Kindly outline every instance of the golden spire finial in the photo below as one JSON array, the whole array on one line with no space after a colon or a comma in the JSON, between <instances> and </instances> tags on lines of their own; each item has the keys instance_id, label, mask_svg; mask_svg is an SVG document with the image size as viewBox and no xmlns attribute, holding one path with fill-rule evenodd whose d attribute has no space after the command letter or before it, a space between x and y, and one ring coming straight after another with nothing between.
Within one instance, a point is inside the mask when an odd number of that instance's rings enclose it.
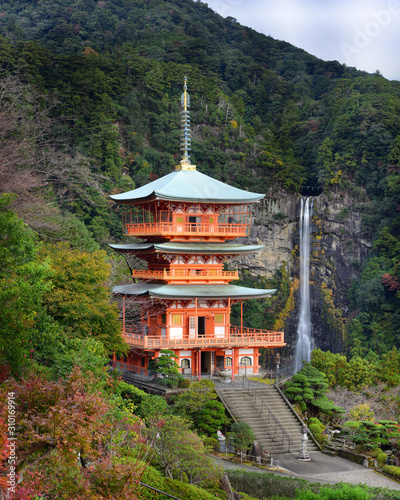
<instances>
[{"instance_id":1,"label":"golden spire finial","mask_svg":"<svg viewBox=\"0 0 400 500\"><path fill-rule=\"evenodd\" d=\"M190 163L190 157L189 152L191 149L190 112L187 110L190 106L190 97L187 91L187 78L188 77L184 76L184 91L181 97L181 104L182 108L181 113L181 143L180 143L182 154L182 158L179 165L174 168L177 170L196 170L196 166Z\"/></svg>"}]
</instances>

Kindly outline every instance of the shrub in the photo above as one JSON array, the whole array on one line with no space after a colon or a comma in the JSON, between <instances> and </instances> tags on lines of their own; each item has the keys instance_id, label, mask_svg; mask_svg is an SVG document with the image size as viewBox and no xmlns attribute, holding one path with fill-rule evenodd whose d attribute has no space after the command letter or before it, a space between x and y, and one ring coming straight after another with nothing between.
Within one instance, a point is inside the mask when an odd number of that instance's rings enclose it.
<instances>
[{"instance_id":1,"label":"shrub","mask_svg":"<svg viewBox=\"0 0 400 500\"><path fill-rule=\"evenodd\" d=\"M191 500L211 500L215 498L215 496L205 490L194 485L189 484L163 477L159 471L148 465L141 479L142 483L146 484L172 495ZM143 500L158 500L166 496L140 485L136 491L137 497ZM223 491L218 491L218 496L222 499L226 498Z\"/></svg>"},{"instance_id":2,"label":"shrub","mask_svg":"<svg viewBox=\"0 0 400 500\"><path fill-rule=\"evenodd\" d=\"M225 409L224 405L220 402L215 400L208 400L198 414L197 428L198 428L200 432L205 433L209 435L216 434L218 430L229 422L228 418L226 416Z\"/></svg>"},{"instance_id":3,"label":"shrub","mask_svg":"<svg viewBox=\"0 0 400 500\"><path fill-rule=\"evenodd\" d=\"M381 467L386 464L387 458L387 457L386 453L382 452L377 456L378 466Z\"/></svg>"},{"instance_id":4,"label":"shrub","mask_svg":"<svg viewBox=\"0 0 400 500\"><path fill-rule=\"evenodd\" d=\"M397 442L397 449L400 450L400 438Z\"/></svg>"},{"instance_id":5,"label":"shrub","mask_svg":"<svg viewBox=\"0 0 400 500\"><path fill-rule=\"evenodd\" d=\"M318 433L314 434L314 436L315 438L319 444L323 444L325 442L326 438L322 433Z\"/></svg>"},{"instance_id":6,"label":"shrub","mask_svg":"<svg viewBox=\"0 0 400 500\"><path fill-rule=\"evenodd\" d=\"M371 453L371 457L376 458L381 454L383 453L381 449L379 448L374 448Z\"/></svg>"},{"instance_id":7,"label":"shrub","mask_svg":"<svg viewBox=\"0 0 400 500\"><path fill-rule=\"evenodd\" d=\"M348 421L343 424L344 427L352 429L356 429L360 427L361 423L358 421Z\"/></svg>"},{"instance_id":8,"label":"shrub","mask_svg":"<svg viewBox=\"0 0 400 500\"><path fill-rule=\"evenodd\" d=\"M179 388L186 388L190 387L190 380L186 379L182 379L180 380L179 381Z\"/></svg>"},{"instance_id":9,"label":"shrub","mask_svg":"<svg viewBox=\"0 0 400 500\"><path fill-rule=\"evenodd\" d=\"M400 467L398 467L391 465L384 465L382 469L384 473L388 474L397 479L400 479Z\"/></svg>"},{"instance_id":10,"label":"shrub","mask_svg":"<svg viewBox=\"0 0 400 500\"><path fill-rule=\"evenodd\" d=\"M215 451L218 451L219 449L219 443L217 439L210 437L206 437L203 441L204 445L207 447L211 448Z\"/></svg>"},{"instance_id":11,"label":"shrub","mask_svg":"<svg viewBox=\"0 0 400 500\"><path fill-rule=\"evenodd\" d=\"M309 429L311 433L315 435L321 433L321 429L319 425L315 423L314 423L310 425L309 424Z\"/></svg>"},{"instance_id":12,"label":"shrub","mask_svg":"<svg viewBox=\"0 0 400 500\"><path fill-rule=\"evenodd\" d=\"M355 406L350 410L349 414L352 419L356 421L374 421L374 413L372 409L370 407L369 403L364 403L366 404L360 404L356 406Z\"/></svg>"},{"instance_id":13,"label":"shrub","mask_svg":"<svg viewBox=\"0 0 400 500\"><path fill-rule=\"evenodd\" d=\"M239 470L226 470L227 474L233 488L236 491L244 492L254 498L260 498L260 492L262 492L263 498L296 498L296 492L302 489L308 489L317 492L318 488L313 484L299 478L293 479L285 477L275 476L274 474L264 473L261 474Z\"/></svg>"},{"instance_id":14,"label":"shrub","mask_svg":"<svg viewBox=\"0 0 400 500\"><path fill-rule=\"evenodd\" d=\"M249 447L253 442L255 438L254 433L249 425L243 422L238 422L231 425L231 434L230 438L232 443L235 448L241 451L246 452Z\"/></svg>"},{"instance_id":15,"label":"shrub","mask_svg":"<svg viewBox=\"0 0 400 500\"><path fill-rule=\"evenodd\" d=\"M310 417L312 418L309 418L308 423L309 425L313 424L317 424L317 425L322 427L323 425L319 419L314 417Z\"/></svg>"}]
</instances>

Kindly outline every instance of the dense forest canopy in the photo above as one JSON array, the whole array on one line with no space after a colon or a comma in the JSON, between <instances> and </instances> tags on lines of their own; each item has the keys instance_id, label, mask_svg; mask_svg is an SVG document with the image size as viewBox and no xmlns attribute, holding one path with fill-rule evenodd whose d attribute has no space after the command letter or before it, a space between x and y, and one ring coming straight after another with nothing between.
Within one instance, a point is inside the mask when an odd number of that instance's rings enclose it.
<instances>
[{"instance_id":1,"label":"dense forest canopy","mask_svg":"<svg viewBox=\"0 0 400 500\"><path fill-rule=\"evenodd\" d=\"M0 190L17 194L11 206L48 244L67 240L74 249L92 252L122 238L118 209L108 201L108 195L137 187L168 173L179 160L179 102L183 78L187 74L192 102L192 161L203 172L235 186L271 193L281 190L301 193L304 185L322 190L350 192L355 208L362 211L364 231L375 242L371 258L361 269L361 279L351 289L352 311L348 325L348 353L363 354L370 348L382 353L399 344L400 319L399 312L400 156L400 82L386 80L379 73L369 74L333 61L325 62L289 44L264 36L230 18L222 18L204 3L187 0L106 1L44 0L35 2L3 0L0 15L0 55L2 78L0 93L1 161ZM273 325L277 314L277 303L267 312L250 306L260 327ZM113 273L119 273L118 266L113 263Z\"/></svg>"}]
</instances>

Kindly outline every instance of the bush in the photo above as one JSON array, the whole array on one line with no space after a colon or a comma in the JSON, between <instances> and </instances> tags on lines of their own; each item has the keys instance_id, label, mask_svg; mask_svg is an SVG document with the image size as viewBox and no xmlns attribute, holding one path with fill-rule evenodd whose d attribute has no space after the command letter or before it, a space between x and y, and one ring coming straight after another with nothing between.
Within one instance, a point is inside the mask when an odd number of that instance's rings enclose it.
<instances>
[{"instance_id":1,"label":"bush","mask_svg":"<svg viewBox=\"0 0 400 500\"><path fill-rule=\"evenodd\" d=\"M231 425L231 433L230 437L232 443L235 448L241 451L246 452L255 439L254 433L249 425L243 422L238 422Z\"/></svg>"},{"instance_id":2,"label":"bush","mask_svg":"<svg viewBox=\"0 0 400 500\"><path fill-rule=\"evenodd\" d=\"M398 467L391 465L384 465L382 469L384 473L388 474L397 479L400 479L400 467Z\"/></svg>"},{"instance_id":3,"label":"bush","mask_svg":"<svg viewBox=\"0 0 400 500\"><path fill-rule=\"evenodd\" d=\"M377 456L378 466L381 467L386 464L387 458L387 457L386 453L382 452Z\"/></svg>"},{"instance_id":4,"label":"bush","mask_svg":"<svg viewBox=\"0 0 400 500\"><path fill-rule=\"evenodd\" d=\"M127 383L123 381L118 381L115 388L115 392L119 393L123 399L132 401L134 405L138 405L142 403L144 399L148 397L148 394L142 390L139 389L133 385Z\"/></svg>"},{"instance_id":5,"label":"bush","mask_svg":"<svg viewBox=\"0 0 400 500\"><path fill-rule=\"evenodd\" d=\"M319 433L314 434L314 436L316 440L319 444L323 444L326 440L326 438L323 434L319 432Z\"/></svg>"},{"instance_id":6,"label":"bush","mask_svg":"<svg viewBox=\"0 0 400 500\"><path fill-rule=\"evenodd\" d=\"M182 379L180 380L179 381L179 388L186 388L190 387L191 383L190 384L190 380L186 379Z\"/></svg>"},{"instance_id":7,"label":"bush","mask_svg":"<svg viewBox=\"0 0 400 500\"><path fill-rule=\"evenodd\" d=\"M352 419L356 421L373 421L374 419L374 414L373 410L371 410L369 403L364 403L366 404L360 404L356 406L355 406L350 410L349 414Z\"/></svg>"},{"instance_id":8,"label":"bush","mask_svg":"<svg viewBox=\"0 0 400 500\"><path fill-rule=\"evenodd\" d=\"M317 424L318 426L322 427L323 425L319 419L314 417L310 418L309 417L308 424L309 426L313 424Z\"/></svg>"},{"instance_id":9,"label":"bush","mask_svg":"<svg viewBox=\"0 0 400 500\"><path fill-rule=\"evenodd\" d=\"M191 484L183 483L177 480L172 480L163 476L159 471L148 465L141 479L142 482L167 493L171 495L190 500L211 500L215 498L215 496L203 489ZM142 500L161 500L166 496L140 485L135 493ZM222 490L218 492L218 496L222 498L226 498Z\"/></svg>"},{"instance_id":10,"label":"bush","mask_svg":"<svg viewBox=\"0 0 400 500\"><path fill-rule=\"evenodd\" d=\"M361 423L362 422L356 421L348 421L343 424L344 427L352 429L356 429L360 427Z\"/></svg>"},{"instance_id":11,"label":"bush","mask_svg":"<svg viewBox=\"0 0 400 500\"><path fill-rule=\"evenodd\" d=\"M400 438L397 442L397 449L400 450Z\"/></svg>"},{"instance_id":12,"label":"bush","mask_svg":"<svg viewBox=\"0 0 400 500\"><path fill-rule=\"evenodd\" d=\"M239 470L227 470L226 472L233 488L236 491L244 492L254 498L260 498L260 492L262 492L262 498L296 498L296 493L301 489L309 489L316 492L319 490L315 485L299 478L293 479L285 477L275 476L274 474L264 473L261 474Z\"/></svg>"},{"instance_id":13,"label":"bush","mask_svg":"<svg viewBox=\"0 0 400 500\"><path fill-rule=\"evenodd\" d=\"M321 429L319 425L315 423L312 424L308 426L310 427L308 427L310 431L313 435L320 433L321 433Z\"/></svg>"},{"instance_id":14,"label":"bush","mask_svg":"<svg viewBox=\"0 0 400 500\"><path fill-rule=\"evenodd\" d=\"M217 439L210 437L206 437L203 441L204 445L207 447L211 448L215 451L218 451L219 449L219 443Z\"/></svg>"},{"instance_id":15,"label":"bush","mask_svg":"<svg viewBox=\"0 0 400 500\"><path fill-rule=\"evenodd\" d=\"M371 453L371 457L376 458L381 454L384 452L379 448L374 448Z\"/></svg>"}]
</instances>

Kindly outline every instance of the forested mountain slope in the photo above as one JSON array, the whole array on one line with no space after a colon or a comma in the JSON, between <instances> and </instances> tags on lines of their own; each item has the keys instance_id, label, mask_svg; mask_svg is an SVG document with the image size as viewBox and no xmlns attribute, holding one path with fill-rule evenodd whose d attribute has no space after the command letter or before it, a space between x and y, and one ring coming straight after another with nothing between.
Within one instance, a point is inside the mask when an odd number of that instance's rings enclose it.
<instances>
[{"instance_id":1,"label":"forested mountain slope","mask_svg":"<svg viewBox=\"0 0 400 500\"><path fill-rule=\"evenodd\" d=\"M400 201L400 85L377 74L370 75L334 62L324 62L289 44L272 39L214 13L204 3L187 0L38 1L3 0L0 10L0 58L2 71L0 137L1 172L0 190L20 195L13 207L46 241L70 240L73 246L90 251L122 238L119 216L106 195L137 187L171 171L179 159L179 123L178 104L183 76L187 75L192 104L192 161L203 172L234 185L258 191L283 190L300 193L304 184L328 191L350 190L358 209L362 211L364 228L375 242L371 260L361 270L361 280L352 290L353 322L348 334L373 347L373 337L385 348L400 343L399 276Z\"/></svg>"}]
</instances>

